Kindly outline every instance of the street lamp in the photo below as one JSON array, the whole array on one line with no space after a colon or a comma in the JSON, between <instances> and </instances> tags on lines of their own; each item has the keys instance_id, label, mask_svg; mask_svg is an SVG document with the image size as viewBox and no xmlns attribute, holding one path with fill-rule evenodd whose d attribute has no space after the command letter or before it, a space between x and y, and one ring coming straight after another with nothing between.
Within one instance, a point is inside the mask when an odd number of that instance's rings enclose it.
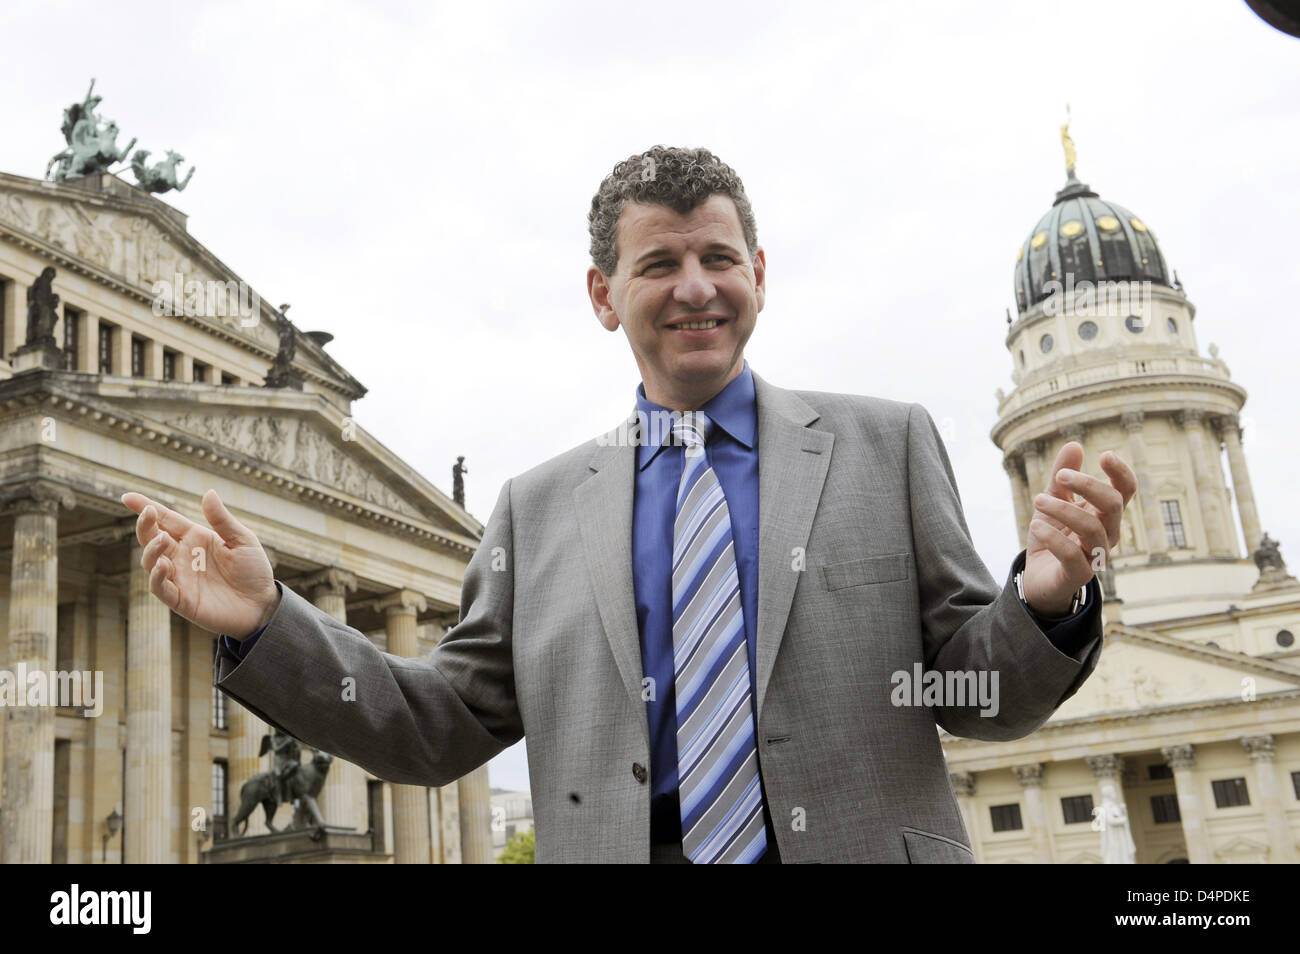
<instances>
[{"instance_id":1,"label":"street lamp","mask_svg":"<svg viewBox=\"0 0 1300 954\"><path fill-rule=\"evenodd\" d=\"M115 808L106 819L107 832L102 837L102 863L106 863L107 845L109 841L122 827L122 817Z\"/></svg>"}]
</instances>

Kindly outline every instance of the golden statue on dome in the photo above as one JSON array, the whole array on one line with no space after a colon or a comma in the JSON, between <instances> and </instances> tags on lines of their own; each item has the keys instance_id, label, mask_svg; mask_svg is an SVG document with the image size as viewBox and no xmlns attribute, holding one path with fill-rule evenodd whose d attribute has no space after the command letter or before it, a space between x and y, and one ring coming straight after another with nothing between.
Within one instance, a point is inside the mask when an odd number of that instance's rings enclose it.
<instances>
[{"instance_id":1,"label":"golden statue on dome","mask_svg":"<svg viewBox=\"0 0 1300 954\"><path fill-rule=\"evenodd\" d=\"M1065 154L1067 171L1068 175L1073 176L1077 157L1075 146L1073 141L1069 134L1070 110L1069 104L1067 104L1067 122L1061 126L1061 139Z\"/></svg>"}]
</instances>

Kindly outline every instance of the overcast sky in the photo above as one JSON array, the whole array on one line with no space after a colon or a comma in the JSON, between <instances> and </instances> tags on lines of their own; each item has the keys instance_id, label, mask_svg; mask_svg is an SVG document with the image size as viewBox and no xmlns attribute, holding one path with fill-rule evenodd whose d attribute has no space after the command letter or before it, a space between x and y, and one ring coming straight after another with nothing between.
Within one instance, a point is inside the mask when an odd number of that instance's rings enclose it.
<instances>
[{"instance_id":1,"label":"overcast sky","mask_svg":"<svg viewBox=\"0 0 1300 954\"><path fill-rule=\"evenodd\" d=\"M631 409L639 374L623 335L599 328L586 295L587 213L594 190L616 162L657 143L709 147L743 177L767 260L767 303L746 353L754 370L783 387L870 394L923 404L943 427L971 531L990 572L1001 583L1018 548L1007 478L988 433L996 421L995 388L1012 389L1004 332L1016 251L1065 179L1058 131L1070 103L1080 178L1148 223L1195 305L1201 353L1213 341L1248 397L1244 438L1262 523L1300 570L1300 510L1290 496L1296 463L1297 225L1296 151L1300 136L1300 41L1271 29L1241 2L939 3L342 3L7 3L0 7L3 85L0 171L38 178L59 148L61 113L96 76L101 114L158 156L173 148L199 167L187 191L165 197L189 216L190 233L272 303L290 302L297 327L333 333L328 351L371 391L353 410L361 425L449 493L451 462L466 455L468 508L485 522L503 481L613 426ZM522 744L491 762L493 786L527 788Z\"/></svg>"}]
</instances>

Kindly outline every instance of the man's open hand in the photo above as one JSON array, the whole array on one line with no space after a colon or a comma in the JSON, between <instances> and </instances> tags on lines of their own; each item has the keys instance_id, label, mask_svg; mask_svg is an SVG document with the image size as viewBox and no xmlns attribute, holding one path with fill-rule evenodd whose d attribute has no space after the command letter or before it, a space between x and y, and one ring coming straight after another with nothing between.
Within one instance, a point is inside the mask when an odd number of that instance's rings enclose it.
<instances>
[{"instance_id":1,"label":"man's open hand","mask_svg":"<svg viewBox=\"0 0 1300 954\"><path fill-rule=\"evenodd\" d=\"M213 529L206 528L139 493L129 492L121 496L123 504L139 515L135 531L143 550L141 564L149 575L149 591L180 616L211 632L242 640L270 620L280 599L268 557L256 537L225 508L214 489L207 491L202 500L202 513Z\"/></svg>"},{"instance_id":2,"label":"man's open hand","mask_svg":"<svg viewBox=\"0 0 1300 954\"><path fill-rule=\"evenodd\" d=\"M1083 448L1077 441L1070 441L1058 452L1046 492L1034 497L1035 509L1029 527L1023 582L1025 600L1036 613L1054 617L1068 613L1074 592L1093 578L1095 568L1105 564L1113 547L1119 543L1123 511L1137 489L1137 478L1131 468L1112 450L1101 455L1100 462L1110 484L1082 472ZM1085 499L1075 503L1075 493Z\"/></svg>"}]
</instances>

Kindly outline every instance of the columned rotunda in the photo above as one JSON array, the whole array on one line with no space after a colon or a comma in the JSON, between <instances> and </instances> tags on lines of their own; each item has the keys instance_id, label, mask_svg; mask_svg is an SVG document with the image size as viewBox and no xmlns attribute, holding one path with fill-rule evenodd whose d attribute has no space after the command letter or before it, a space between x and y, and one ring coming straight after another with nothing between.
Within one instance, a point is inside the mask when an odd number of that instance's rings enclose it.
<instances>
[{"instance_id":1,"label":"columned rotunda","mask_svg":"<svg viewBox=\"0 0 1300 954\"><path fill-rule=\"evenodd\" d=\"M1138 863L1296 862L1300 818L1300 584L1287 571L1278 543L1266 535L1268 503L1255 499L1240 414L1248 396L1212 343L1207 357L1198 348L1196 308L1162 254L1151 226L1129 210L1098 195L1075 175L1073 145L1066 132L1067 182L1016 253L1014 287L1017 315L1008 315L1005 342L1012 359L1012 391L998 394L998 420L990 436L1003 453L1022 547L1037 493L1045 490L1057 452L1071 439L1085 447L1084 470L1108 482L1097 459L1112 449L1135 469L1141 486L1125 512L1123 538L1100 575L1104 593L1105 643L1097 670L1039 731L1019 741L992 743L943 736L944 748L977 859L984 862L1101 862L1095 812L1105 783L1113 783L1128 814Z\"/></svg>"}]
</instances>

